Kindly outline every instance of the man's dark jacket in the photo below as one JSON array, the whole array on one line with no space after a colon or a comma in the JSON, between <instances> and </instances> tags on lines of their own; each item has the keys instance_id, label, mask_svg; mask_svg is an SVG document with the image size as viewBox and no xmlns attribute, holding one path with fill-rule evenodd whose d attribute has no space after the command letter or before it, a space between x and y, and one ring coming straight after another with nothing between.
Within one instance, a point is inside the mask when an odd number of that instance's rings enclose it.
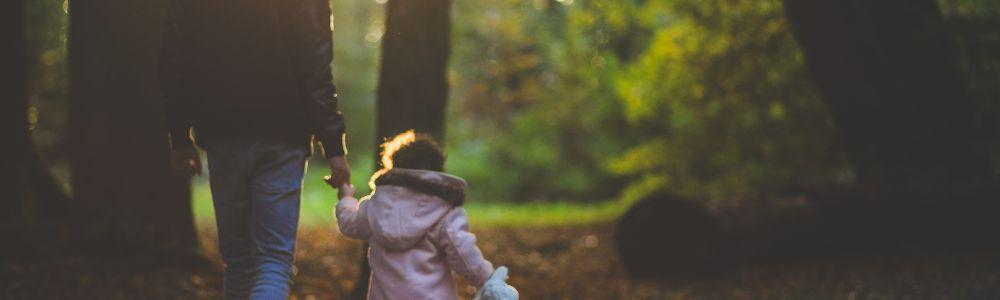
<instances>
[{"instance_id":1,"label":"man's dark jacket","mask_svg":"<svg viewBox=\"0 0 1000 300\"><path fill-rule=\"evenodd\" d=\"M166 123L173 149L192 146L188 130L193 127L198 140L220 137L246 137L275 138L301 142L307 147L313 135L321 142L328 157L344 155L343 137L345 133L344 121L337 107L336 91L331 76L332 42L329 5L326 0L171 0L162 50L161 81L166 100Z\"/></svg>"}]
</instances>

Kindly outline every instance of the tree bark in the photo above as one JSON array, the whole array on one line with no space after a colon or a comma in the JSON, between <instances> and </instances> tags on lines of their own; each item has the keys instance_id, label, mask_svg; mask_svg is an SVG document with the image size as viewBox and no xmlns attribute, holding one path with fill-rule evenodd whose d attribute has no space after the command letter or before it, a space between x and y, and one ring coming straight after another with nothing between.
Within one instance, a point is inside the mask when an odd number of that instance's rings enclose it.
<instances>
[{"instance_id":1,"label":"tree bark","mask_svg":"<svg viewBox=\"0 0 1000 300\"><path fill-rule=\"evenodd\" d=\"M96 254L171 253L172 257L192 253L197 245L192 213L189 180L170 169L167 158L167 142L162 123L162 98L156 71L167 2L163 0L139 1L106 0L71 2L69 51L70 55L70 131L72 178L71 184L75 194L74 208L77 233L83 248Z\"/></svg>"},{"instance_id":2,"label":"tree bark","mask_svg":"<svg viewBox=\"0 0 1000 300\"><path fill-rule=\"evenodd\" d=\"M381 143L384 139L409 129L433 135L439 142L443 142L444 134L444 121L448 94L447 71L447 63L450 50L450 0L428 0L406 1L393 0L388 2L386 16L386 29L382 44L382 59L376 100L377 118L377 143Z\"/></svg>"},{"instance_id":3,"label":"tree bark","mask_svg":"<svg viewBox=\"0 0 1000 300\"><path fill-rule=\"evenodd\" d=\"M382 57L376 101L376 126L375 165L379 169L380 151L379 146L384 140L412 128L417 132L430 134L444 145L444 124L448 95L447 64L450 51L450 0L420 0L410 1L390 0L387 5L385 34L382 41ZM350 298L355 299L365 299L370 271L366 255L361 264L358 282Z\"/></svg>"},{"instance_id":4,"label":"tree bark","mask_svg":"<svg viewBox=\"0 0 1000 300\"><path fill-rule=\"evenodd\" d=\"M987 180L992 174L987 144L988 135L976 121L974 103L956 72L951 41L947 38L939 7L934 0L899 0L877 1L855 0L825 0L821 1L785 0L785 10L808 66L844 139L848 153L854 163L859 183L883 186L909 186L925 184L946 184Z\"/></svg>"},{"instance_id":5,"label":"tree bark","mask_svg":"<svg viewBox=\"0 0 1000 300\"><path fill-rule=\"evenodd\" d=\"M10 220L21 214L27 194L27 172L25 160L29 142L27 132L28 121L26 114L27 109L26 80L26 59L24 15L25 9L23 0L12 0L3 2L0 31L0 38L8 42L4 43L3 55L0 55L0 65L4 65L2 81L0 79L0 90L3 94L0 98L0 112L4 115L0 119L3 123L0 127L0 136L5 142L7 150L5 155L0 156L0 166L4 176L0 180L0 186L6 195L0 203L0 217L4 220Z\"/></svg>"},{"instance_id":6,"label":"tree bark","mask_svg":"<svg viewBox=\"0 0 1000 300\"><path fill-rule=\"evenodd\" d=\"M42 247L58 244L56 228L68 202L65 194L48 171L38 154L31 138L28 116L27 74L28 62L24 0L4 1L0 17L4 23L0 28L0 38L6 41L0 60L0 65L5 66L0 80L2 124L0 124L0 139L5 140L4 155L0 156L0 187L7 196L0 198L0 233L11 243L20 247L4 247L0 252L0 258L15 258L45 254L58 247Z\"/></svg>"}]
</instances>

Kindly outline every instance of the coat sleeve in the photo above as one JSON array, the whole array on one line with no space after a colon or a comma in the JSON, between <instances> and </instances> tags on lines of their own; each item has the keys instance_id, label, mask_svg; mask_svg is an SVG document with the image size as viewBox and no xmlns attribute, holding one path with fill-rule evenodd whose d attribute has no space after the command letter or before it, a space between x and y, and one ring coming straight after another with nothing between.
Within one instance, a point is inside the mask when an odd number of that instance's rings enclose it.
<instances>
[{"instance_id":1,"label":"coat sleeve","mask_svg":"<svg viewBox=\"0 0 1000 300\"><path fill-rule=\"evenodd\" d=\"M368 201L359 201L353 197L348 197L340 199L336 206L335 213L338 225L339 231L343 234L351 238L357 239L366 240L371 236L371 230L368 222L366 209Z\"/></svg>"},{"instance_id":2,"label":"coat sleeve","mask_svg":"<svg viewBox=\"0 0 1000 300\"><path fill-rule=\"evenodd\" d=\"M185 79L189 63L190 41L190 23L184 19L188 14L185 0L170 0L161 50L160 65L160 83L164 98L165 131L169 134L172 149L178 149L192 147L193 145L189 132L192 125L190 114L190 109L187 104L192 100L188 98L188 83Z\"/></svg>"},{"instance_id":3,"label":"coat sleeve","mask_svg":"<svg viewBox=\"0 0 1000 300\"><path fill-rule=\"evenodd\" d=\"M469 231L468 220L465 210L461 206L453 209L441 220L431 232L429 237L436 247L444 251L449 265L454 271L476 286L482 286L494 271L492 263L485 259L480 250L476 245L476 236Z\"/></svg>"},{"instance_id":4,"label":"coat sleeve","mask_svg":"<svg viewBox=\"0 0 1000 300\"><path fill-rule=\"evenodd\" d=\"M331 13L328 0L288 0L293 2L292 14L289 18L291 24L289 33L291 54L304 108L313 132L323 146L326 157L342 156L346 154L344 142L346 128L342 114L338 110L337 94L333 81L331 66L333 54L332 32L330 26Z\"/></svg>"}]
</instances>

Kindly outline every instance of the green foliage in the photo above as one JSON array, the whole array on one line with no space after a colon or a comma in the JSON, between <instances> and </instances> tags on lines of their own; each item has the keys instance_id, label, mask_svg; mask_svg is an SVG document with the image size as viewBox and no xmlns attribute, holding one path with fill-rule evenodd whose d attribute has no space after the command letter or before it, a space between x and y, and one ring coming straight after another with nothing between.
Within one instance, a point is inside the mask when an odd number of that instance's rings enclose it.
<instances>
[{"instance_id":1,"label":"green foliage","mask_svg":"<svg viewBox=\"0 0 1000 300\"><path fill-rule=\"evenodd\" d=\"M481 198L526 201L545 199L561 199L577 201L596 200L612 196L622 184L603 167L604 162L626 147L630 135L614 95L612 61L607 61L593 45L596 41L578 27L565 25L578 21L576 15L569 13L564 5L553 2L496 1L485 3L457 2L453 12L456 29L452 62L454 83L449 131L449 169L471 181L473 195ZM454 150L472 148L480 151L467 152Z\"/></svg>"},{"instance_id":2,"label":"green foliage","mask_svg":"<svg viewBox=\"0 0 1000 300\"><path fill-rule=\"evenodd\" d=\"M477 143L487 151L452 153L454 169L489 187L473 187L499 197L557 199L581 199L621 191L623 198L635 198L653 190L665 188L684 195L716 197L800 185L816 185L832 182L848 170L834 140L834 130L803 66L801 55L784 19L780 1L710 1L676 0L668 1L505 1L459 5L456 9L457 30L453 66L457 71L451 143Z\"/></svg>"},{"instance_id":3,"label":"green foliage","mask_svg":"<svg viewBox=\"0 0 1000 300\"><path fill-rule=\"evenodd\" d=\"M652 176L664 181L667 188L679 194L718 197L730 194L779 189L786 186L823 184L832 181L845 164L833 141L833 127L811 83L800 54L783 15L780 1L677 1L649 3L640 9L640 15L659 14L660 23L640 24L649 27L653 37L635 63L629 65L617 85L629 122L639 130L651 134L640 144L611 162L610 167L616 174Z\"/></svg>"}]
</instances>

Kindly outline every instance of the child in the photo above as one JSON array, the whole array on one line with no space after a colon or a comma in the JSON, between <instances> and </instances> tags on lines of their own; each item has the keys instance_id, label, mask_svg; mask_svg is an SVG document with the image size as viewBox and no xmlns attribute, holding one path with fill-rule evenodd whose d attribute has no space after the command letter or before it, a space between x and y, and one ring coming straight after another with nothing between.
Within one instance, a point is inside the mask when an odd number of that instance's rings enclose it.
<instances>
[{"instance_id":1,"label":"child","mask_svg":"<svg viewBox=\"0 0 1000 300\"><path fill-rule=\"evenodd\" d=\"M412 130L398 135L383 145L382 163L385 168L375 173L369 183L375 192L359 201L354 197L355 187L346 184L337 192L340 200L336 207L336 216L341 233L352 238L367 240L370 244L369 261L372 271L368 299L458 299L451 273L455 272L480 288L476 295L476 299L517 299L517 291L504 282L507 271L505 267L494 268L482 255L476 244L476 237L469 232L466 212L462 207L466 183L463 179L443 172L444 156L436 142L427 134L415 134Z\"/></svg>"}]
</instances>

